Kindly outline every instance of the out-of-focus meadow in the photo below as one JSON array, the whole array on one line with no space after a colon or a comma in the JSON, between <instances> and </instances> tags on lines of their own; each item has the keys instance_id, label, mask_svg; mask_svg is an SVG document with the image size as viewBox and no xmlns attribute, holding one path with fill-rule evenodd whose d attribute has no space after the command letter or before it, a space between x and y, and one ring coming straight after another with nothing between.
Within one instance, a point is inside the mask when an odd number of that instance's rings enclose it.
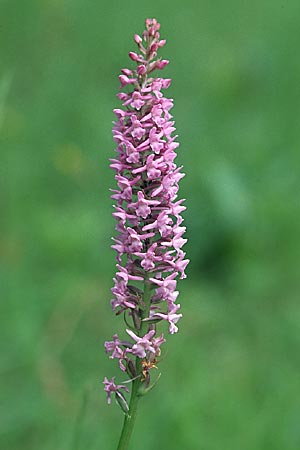
<instances>
[{"instance_id":1,"label":"out-of-focus meadow","mask_svg":"<svg viewBox=\"0 0 300 450\"><path fill-rule=\"evenodd\" d=\"M183 316L179 334L169 338L160 367L163 377L151 394L142 400L131 448L174 450L294 450L300 447L300 372L299 235L300 131L299 44L300 10L298 1L186 1L120 2L95 0L0 0L0 122L1 170L0 189L1 213L1 391L0 446L4 450L115 450L123 417L117 405L107 406L101 383L104 376L121 376L116 364L104 354L103 341L124 328L121 319L113 316L110 309L110 290L115 269L114 254L110 247L114 226L109 188L115 185L108 161L115 153L111 135L112 109L118 106L119 70L131 63L126 54L134 48L132 34L142 32L145 17L157 17L162 25L162 35L168 42L161 55L172 60L164 75L174 78L168 94L175 100L174 114L181 144L177 161L184 166L187 176L181 181L181 197L186 198L187 253L191 260L187 279L179 283Z\"/></svg>"}]
</instances>

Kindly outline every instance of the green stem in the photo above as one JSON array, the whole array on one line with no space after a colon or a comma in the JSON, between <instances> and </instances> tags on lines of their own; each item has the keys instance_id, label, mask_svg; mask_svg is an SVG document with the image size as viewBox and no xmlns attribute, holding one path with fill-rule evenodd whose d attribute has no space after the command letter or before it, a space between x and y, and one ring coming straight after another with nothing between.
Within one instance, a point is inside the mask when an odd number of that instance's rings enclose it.
<instances>
[{"instance_id":1,"label":"green stem","mask_svg":"<svg viewBox=\"0 0 300 450\"><path fill-rule=\"evenodd\" d=\"M136 416L139 397L138 397L137 393L140 383L140 379L135 379L132 384L132 389L131 396L128 413L125 416L123 426L117 450L127 450L132 433L135 421Z\"/></svg>"},{"instance_id":2,"label":"green stem","mask_svg":"<svg viewBox=\"0 0 300 450\"><path fill-rule=\"evenodd\" d=\"M128 413L125 416L122 430L117 450L127 450L132 433L134 425L137 412L137 408L139 399L140 398L138 394L139 388L142 382L142 362L141 358L136 357L136 366L137 372L140 376L133 381ZM144 282L144 292L143 296L144 308L141 315L141 319L149 317L150 310L151 288L151 284L148 280L148 276L146 276ZM147 322L141 322L141 327L139 331L139 335L142 336L147 332L148 325Z\"/></svg>"}]
</instances>

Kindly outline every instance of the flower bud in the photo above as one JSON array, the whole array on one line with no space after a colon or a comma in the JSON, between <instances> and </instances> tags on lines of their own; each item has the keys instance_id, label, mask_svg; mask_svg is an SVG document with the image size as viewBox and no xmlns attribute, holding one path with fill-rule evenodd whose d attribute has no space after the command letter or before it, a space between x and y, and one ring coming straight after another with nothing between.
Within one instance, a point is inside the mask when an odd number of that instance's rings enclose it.
<instances>
[{"instance_id":1,"label":"flower bud","mask_svg":"<svg viewBox=\"0 0 300 450\"><path fill-rule=\"evenodd\" d=\"M125 75L128 76L132 76L133 73L132 70L131 70L124 68L120 71Z\"/></svg>"},{"instance_id":2,"label":"flower bud","mask_svg":"<svg viewBox=\"0 0 300 450\"><path fill-rule=\"evenodd\" d=\"M142 38L137 34L135 34L134 36L134 40L139 46L142 42Z\"/></svg>"},{"instance_id":3,"label":"flower bud","mask_svg":"<svg viewBox=\"0 0 300 450\"><path fill-rule=\"evenodd\" d=\"M159 47L158 42L154 42L150 47L150 53L153 53L157 51L158 47Z\"/></svg>"},{"instance_id":4,"label":"flower bud","mask_svg":"<svg viewBox=\"0 0 300 450\"><path fill-rule=\"evenodd\" d=\"M167 60L160 60L156 62L156 68L160 70L162 70L165 66L169 64L169 61Z\"/></svg>"},{"instance_id":5,"label":"flower bud","mask_svg":"<svg viewBox=\"0 0 300 450\"><path fill-rule=\"evenodd\" d=\"M140 76L145 74L147 70L145 66L146 65L139 65L137 68L137 72L139 76L140 74Z\"/></svg>"},{"instance_id":6,"label":"flower bud","mask_svg":"<svg viewBox=\"0 0 300 450\"><path fill-rule=\"evenodd\" d=\"M119 78L122 87L129 84L132 84L137 80L133 79L129 79L128 76L124 75L120 75Z\"/></svg>"},{"instance_id":7,"label":"flower bud","mask_svg":"<svg viewBox=\"0 0 300 450\"><path fill-rule=\"evenodd\" d=\"M166 40L164 38L162 41L161 39L158 43L158 46L161 48L162 47L166 44Z\"/></svg>"},{"instance_id":8,"label":"flower bud","mask_svg":"<svg viewBox=\"0 0 300 450\"><path fill-rule=\"evenodd\" d=\"M133 61L137 61L139 58L139 56L134 52L129 52L129 56Z\"/></svg>"}]
</instances>

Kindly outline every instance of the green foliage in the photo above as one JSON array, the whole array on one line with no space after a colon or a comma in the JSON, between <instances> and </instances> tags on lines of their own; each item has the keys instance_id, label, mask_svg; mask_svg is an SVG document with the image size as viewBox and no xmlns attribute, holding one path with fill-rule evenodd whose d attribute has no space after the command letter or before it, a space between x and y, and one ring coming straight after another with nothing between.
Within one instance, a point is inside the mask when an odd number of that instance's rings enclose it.
<instances>
[{"instance_id":1,"label":"green foliage","mask_svg":"<svg viewBox=\"0 0 300 450\"><path fill-rule=\"evenodd\" d=\"M162 24L162 36L168 41L162 55L172 61L165 74L173 78L170 94L175 100L174 113L181 143L178 158L187 175L181 184L181 196L187 198L186 222L189 240L186 249L191 260L187 279L180 284L183 317L178 335L170 337L160 365L162 376L156 388L142 400L131 449L238 450L294 450L300 447L299 272L300 243L299 238L299 104L299 1L267 1L152 1L148 7L138 2L32 0L0 1L0 139L1 155L0 200L2 208L0 243L1 269L1 387L0 448L19 450L115 450L122 422L119 408L106 405L101 383L104 376L120 373L103 352L103 341L124 325L111 314L109 303L115 257L109 246L114 227L109 189L113 184L113 174L108 168L108 160L115 153L111 135L112 109L117 106L118 75L121 68L130 63L126 53L134 48L132 34L142 31L145 17L157 17Z\"/></svg>"}]
</instances>

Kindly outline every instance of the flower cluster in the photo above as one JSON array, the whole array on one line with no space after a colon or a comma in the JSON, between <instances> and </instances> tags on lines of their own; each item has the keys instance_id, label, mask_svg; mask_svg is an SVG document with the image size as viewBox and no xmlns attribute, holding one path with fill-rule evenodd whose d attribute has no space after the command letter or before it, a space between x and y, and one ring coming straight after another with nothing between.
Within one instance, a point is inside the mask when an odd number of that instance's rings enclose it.
<instances>
[{"instance_id":1,"label":"flower cluster","mask_svg":"<svg viewBox=\"0 0 300 450\"><path fill-rule=\"evenodd\" d=\"M169 87L172 80L152 77L152 72L163 69L169 61L157 58L157 50L164 46L166 41L160 39L160 24L154 19L146 19L146 29L141 36L135 34L134 39L138 47L138 53L130 52L129 57L138 64L135 70L123 69L119 78L122 90L117 96L122 101L123 109L115 109L114 113L117 119L113 128L113 134L117 147L117 157L111 160L111 166L116 172L115 178L118 188L113 191L112 197L116 202L113 214L117 221L116 229L118 233L113 246L117 253L117 272L114 281L112 307L116 314L123 314L127 327L128 341L120 340L116 333L111 341L105 342L105 348L110 357L118 359L120 369L134 379L138 377L148 386L150 382L150 369L154 367L160 354L160 347L165 341L163 334L157 335L158 322L167 321L170 334L178 332L177 322L183 314L178 313L180 305L176 302L178 295L176 278L186 278L185 269L188 263L182 248L186 241L183 237L185 230L181 213L185 208L177 197L179 181L184 175L174 161L176 157L175 149L179 146L170 110L173 105L173 100L164 97L162 90ZM119 391L113 381L109 383L106 378L104 387L108 393Z\"/></svg>"}]
</instances>

